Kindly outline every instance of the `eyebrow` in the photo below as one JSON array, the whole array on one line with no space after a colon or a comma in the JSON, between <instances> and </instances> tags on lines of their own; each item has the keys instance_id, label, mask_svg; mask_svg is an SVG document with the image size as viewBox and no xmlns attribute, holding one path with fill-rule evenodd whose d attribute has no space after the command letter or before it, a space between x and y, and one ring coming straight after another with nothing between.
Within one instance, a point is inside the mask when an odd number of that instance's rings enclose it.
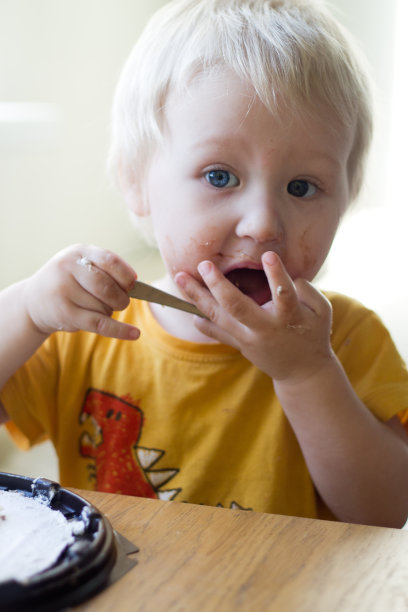
<instances>
[{"instance_id":1,"label":"eyebrow","mask_svg":"<svg viewBox=\"0 0 408 612\"><path fill-rule=\"evenodd\" d=\"M342 161L339 159L330 155L317 151L312 150L306 152L309 160L319 160L331 163L329 164L337 168L342 165ZM214 137L198 141L197 143L193 144L192 149L197 150L203 149L208 146L220 146L230 139L228 137L224 139L218 137Z\"/></svg>"},{"instance_id":2,"label":"eyebrow","mask_svg":"<svg viewBox=\"0 0 408 612\"><path fill-rule=\"evenodd\" d=\"M327 162L328 162L332 165L338 167L342 165L342 161L341 160L330 155L324 154L320 152L316 151L310 151L308 152L309 156L309 159L314 160L321 160Z\"/></svg>"},{"instance_id":3,"label":"eyebrow","mask_svg":"<svg viewBox=\"0 0 408 612\"><path fill-rule=\"evenodd\" d=\"M203 148L207 146L219 146L224 144L231 139L228 135L226 138L215 137L202 140L198 141L198 142L193 144L192 147L194 149L199 149Z\"/></svg>"}]
</instances>

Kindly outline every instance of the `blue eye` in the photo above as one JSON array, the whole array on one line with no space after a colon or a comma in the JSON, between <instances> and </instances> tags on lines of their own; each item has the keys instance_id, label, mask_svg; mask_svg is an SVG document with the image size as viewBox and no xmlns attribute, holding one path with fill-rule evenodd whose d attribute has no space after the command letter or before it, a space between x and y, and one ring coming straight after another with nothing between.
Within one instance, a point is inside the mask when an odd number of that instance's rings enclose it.
<instances>
[{"instance_id":1,"label":"blue eye","mask_svg":"<svg viewBox=\"0 0 408 612\"><path fill-rule=\"evenodd\" d=\"M294 180L289 183L287 187L288 193L293 196L299 198L304 198L314 196L317 190L317 187L311 183L305 180Z\"/></svg>"},{"instance_id":2,"label":"blue eye","mask_svg":"<svg viewBox=\"0 0 408 612\"><path fill-rule=\"evenodd\" d=\"M238 185L239 181L237 177L233 174L227 171L219 169L215 169L205 173L205 179L213 186L217 188L234 187Z\"/></svg>"}]
</instances>

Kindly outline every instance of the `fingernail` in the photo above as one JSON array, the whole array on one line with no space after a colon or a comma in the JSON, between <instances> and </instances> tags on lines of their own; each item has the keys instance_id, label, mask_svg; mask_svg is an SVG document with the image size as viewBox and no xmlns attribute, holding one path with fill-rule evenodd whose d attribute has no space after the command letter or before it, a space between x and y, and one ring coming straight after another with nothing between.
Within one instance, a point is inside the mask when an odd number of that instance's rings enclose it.
<instances>
[{"instance_id":1,"label":"fingernail","mask_svg":"<svg viewBox=\"0 0 408 612\"><path fill-rule=\"evenodd\" d=\"M271 266L276 264L278 260L278 258L275 252L267 252L263 254L263 259L266 264Z\"/></svg>"},{"instance_id":2,"label":"fingernail","mask_svg":"<svg viewBox=\"0 0 408 612\"><path fill-rule=\"evenodd\" d=\"M134 340L139 338L140 334L140 330L136 328L133 328L129 330L129 334L128 336L129 340Z\"/></svg>"},{"instance_id":3,"label":"fingernail","mask_svg":"<svg viewBox=\"0 0 408 612\"><path fill-rule=\"evenodd\" d=\"M137 276L135 275L134 279L130 282L127 288L127 293L131 290L132 290L137 279Z\"/></svg>"},{"instance_id":4,"label":"fingernail","mask_svg":"<svg viewBox=\"0 0 408 612\"><path fill-rule=\"evenodd\" d=\"M211 270L211 263L208 261L203 261L198 264L198 270L201 275L201 276L205 276L209 274Z\"/></svg>"},{"instance_id":5,"label":"fingernail","mask_svg":"<svg viewBox=\"0 0 408 612\"><path fill-rule=\"evenodd\" d=\"M184 274L182 273L177 273L174 278L177 285L183 288L186 286L186 279Z\"/></svg>"}]
</instances>

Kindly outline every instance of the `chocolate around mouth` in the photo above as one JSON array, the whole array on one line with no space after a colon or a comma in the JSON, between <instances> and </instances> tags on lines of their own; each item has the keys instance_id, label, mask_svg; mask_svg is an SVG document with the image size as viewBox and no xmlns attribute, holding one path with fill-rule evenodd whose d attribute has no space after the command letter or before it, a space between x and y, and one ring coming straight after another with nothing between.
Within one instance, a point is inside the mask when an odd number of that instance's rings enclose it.
<instances>
[{"instance_id":1,"label":"chocolate around mouth","mask_svg":"<svg viewBox=\"0 0 408 612\"><path fill-rule=\"evenodd\" d=\"M226 274L226 278L233 284L243 293L255 301L257 304L261 305L271 300L271 293L266 276L263 270L258 270L246 268L237 268Z\"/></svg>"}]
</instances>

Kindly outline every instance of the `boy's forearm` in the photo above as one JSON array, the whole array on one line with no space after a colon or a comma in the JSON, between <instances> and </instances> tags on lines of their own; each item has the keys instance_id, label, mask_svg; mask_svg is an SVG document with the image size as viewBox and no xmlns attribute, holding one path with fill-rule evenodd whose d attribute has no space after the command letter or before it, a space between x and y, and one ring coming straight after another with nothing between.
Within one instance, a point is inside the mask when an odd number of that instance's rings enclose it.
<instances>
[{"instance_id":1,"label":"boy's forearm","mask_svg":"<svg viewBox=\"0 0 408 612\"><path fill-rule=\"evenodd\" d=\"M398 527L402 526L408 515L408 444L385 424L376 419L355 394L340 363L333 356L333 361L314 378L295 385L275 381L275 389L288 419L297 437L316 488L323 499L338 519L344 521Z\"/></svg>"},{"instance_id":2,"label":"boy's forearm","mask_svg":"<svg viewBox=\"0 0 408 612\"><path fill-rule=\"evenodd\" d=\"M0 335L1 339L0 348L0 387L1 389L15 371L30 358L47 337L47 334L40 332L35 326L29 316L26 309L24 295L26 281L22 281L7 288L0 293L0 310L1 314L0 323Z\"/></svg>"}]
</instances>

